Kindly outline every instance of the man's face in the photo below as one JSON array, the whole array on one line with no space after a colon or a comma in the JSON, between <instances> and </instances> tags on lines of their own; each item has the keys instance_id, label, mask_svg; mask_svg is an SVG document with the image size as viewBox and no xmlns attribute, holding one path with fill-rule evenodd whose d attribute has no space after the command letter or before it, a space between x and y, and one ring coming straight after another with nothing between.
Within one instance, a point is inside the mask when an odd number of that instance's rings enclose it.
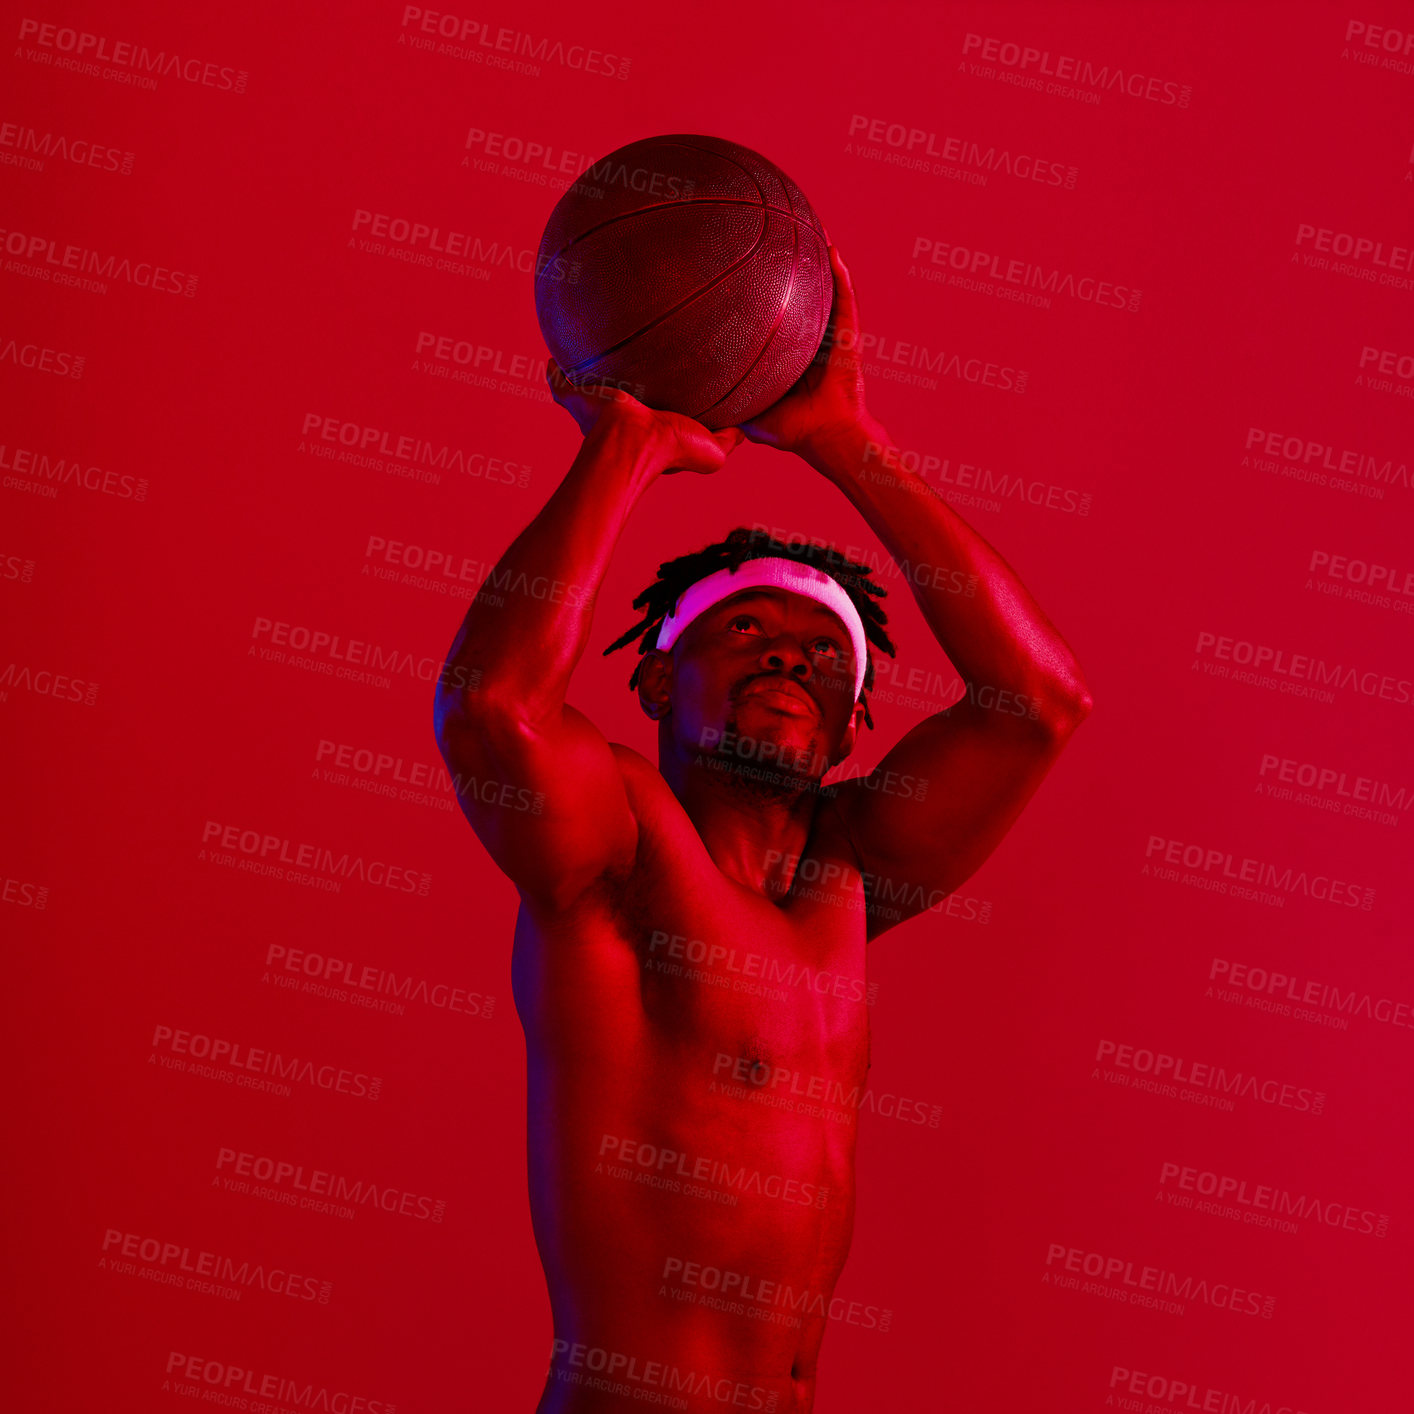
<instances>
[{"instance_id":1,"label":"man's face","mask_svg":"<svg viewBox=\"0 0 1414 1414\"><path fill-rule=\"evenodd\" d=\"M856 719L853 652L850 635L838 615L813 598L786 590L764 587L745 589L720 601L688 625L671 649L671 676L667 688L672 711L667 719L676 747L694 755L700 752L776 770L785 780L817 781L852 748Z\"/></svg>"}]
</instances>

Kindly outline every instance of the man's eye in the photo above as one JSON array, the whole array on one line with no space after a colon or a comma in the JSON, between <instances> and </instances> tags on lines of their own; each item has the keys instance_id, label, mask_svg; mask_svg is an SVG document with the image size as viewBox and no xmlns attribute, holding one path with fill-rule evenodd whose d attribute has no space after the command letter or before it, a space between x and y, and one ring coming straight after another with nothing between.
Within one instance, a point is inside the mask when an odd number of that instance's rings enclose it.
<instances>
[{"instance_id":1,"label":"man's eye","mask_svg":"<svg viewBox=\"0 0 1414 1414\"><path fill-rule=\"evenodd\" d=\"M750 616L742 614L733 617L726 625L728 629L733 629L738 623L744 623L759 626L754 618Z\"/></svg>"},{"instance_id":2,"label":"man's eye","mask_svg":"<svg viewBox=\"0 0 1414 1414\"><path fill-rule=\"evenodd\" d=\"M831 640L825 639L817 639L812 647L817 654L827 653L837 658L841 657L842 652L841 648Z\"/></svg>"}]
</instances>

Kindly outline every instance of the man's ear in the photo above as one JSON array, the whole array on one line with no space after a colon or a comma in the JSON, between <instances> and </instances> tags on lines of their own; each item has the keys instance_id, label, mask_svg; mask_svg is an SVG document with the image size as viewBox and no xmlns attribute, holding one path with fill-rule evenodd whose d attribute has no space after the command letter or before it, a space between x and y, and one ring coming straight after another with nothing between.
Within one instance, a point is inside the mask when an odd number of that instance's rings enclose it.
<instances>
[{"instance_id":1,"label":"man's ear","mask_svg":"<svg viewBox=\"0 0 1414 1414\"><path fill-rule=\"evenodd\" d=\"M858 732L863 721L865 708L862 701L856 703L842 734L839 746L833 754L831 769L847 759L852 752L856 743Z\"/></svg>"},{"instance_id":2,"label":"man's ear","mask_svg":"<svg viewBox=\"0 0 1414 1414\"><path fill-rule=\"evenodd\" d=\"M644 655L640 668L637 689L641 708L650 719L660 720L666 716L670 710L672 670L672 653L650 648Z\"/></svg>"}]
</instances>

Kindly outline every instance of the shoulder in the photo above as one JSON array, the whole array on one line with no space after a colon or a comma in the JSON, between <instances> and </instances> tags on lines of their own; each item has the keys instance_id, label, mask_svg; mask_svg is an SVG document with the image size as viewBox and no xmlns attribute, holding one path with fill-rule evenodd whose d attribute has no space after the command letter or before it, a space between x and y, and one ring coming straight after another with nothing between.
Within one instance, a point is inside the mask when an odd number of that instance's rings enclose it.
<instances>
[{"instance_id":1,"label":"shoulder","mask_svg":"<svg viewBox=\"0 0 1414 1414\"><path fill-rule=\"evenodd\" d=\"M631 810L641 830L660 814L665 803L664 796L671 797L671 791L655 763L632 747L611 740L609 746L620 775Z\"/></svg>"},{"instance_id":2,"label":"shoulder","mask_svg":"<svg viewBox=\"0 0 1414 1414\"><path fill-rule=\"evenodd\" d=\"M656 766L637 750L624 744L611 741L609 747L622 776L630 790L637 786L648 788L655 784L666 789L666 784Z\"/></svg>"},{"instance_id":3,"label":"shoulder","mask_svg":"<svg viewBox=\"0 0 1414 1414\"><path fill-rule=\"evenodd\" d=\"M851 833L850 814L856 780L851 779L822 788L812 827L812 844L816 852L828 852L836 858L842 858L862 873L863 865Z\"/></svg>"}]
</instances>

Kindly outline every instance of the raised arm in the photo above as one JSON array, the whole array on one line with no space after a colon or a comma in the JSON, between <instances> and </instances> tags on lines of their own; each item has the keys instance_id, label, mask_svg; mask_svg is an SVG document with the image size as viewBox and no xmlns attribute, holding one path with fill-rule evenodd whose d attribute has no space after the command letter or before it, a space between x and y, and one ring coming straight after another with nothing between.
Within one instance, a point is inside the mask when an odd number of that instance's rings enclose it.
<instances>
[{"instance_id":1,"label":"raised arm","mask_svg":"<svg viewBox=\"0 0 1414 1414\"><path fill-rule=\"evenodd\" d=\"M470 606L452 646L435 695L434 722L438 745L454 779L463 812L492 857L525 897L553 909L566 907L600 876L630 866L637 848L637 827L611 746L591 721L565 701L570 677L587 644L596 600L614 550L633 507L660 474L677 471L714 472L742 438L736 428L715 434L691 419L649 409L622 391L609 388L578 390L569 385L551 361L548 376L556 398L575 418L586 438L568 472L545 506L508 548Z\"/></svg>"},{"instance_id":2,"label":"raised arm","mask_svg":"<svg viewBox=\"0 0 1414 1414\"><path fill-rule=\"evenodd\" d=\"M961 886L999 844L1093 705L1080 665L1059 633L1007 562L929 487L898 465L899 456L877 424L819 450L819 466L858 508L897 562L931 570L908 581L930 630L963 679L960 696L910 729L879 762L872 780L842 781L836 799L871 891L871 937L935 903ZM927 782L926 792L897 795L876 788L892 774ZM870 475L887 464L898 469Z\"/></svg>"},{"instance_id":3,"label":"raised arm","mask_svg":"<svg viewBox=\"0 0 1414 1414\"><path fill-rule=\"evenodd\" d=\"M1093 704L1081 670L1067 644L1007 562L915 473L906 470L885 429L865 408L857 344L857 306L847 270L832 246L836 293L828 351L800 387L761 419L743 426L748 437L799 454L846 495L897 562L930 572L905 576L930 630L963 679L962 696L909 730L882 760L870 779L840 782L836 801L870 893L869 929L871 938L957 889L996 848ZM892 774L927 781L926 791L891 795L878 787Z\"/></svg>"}]
</instances>

